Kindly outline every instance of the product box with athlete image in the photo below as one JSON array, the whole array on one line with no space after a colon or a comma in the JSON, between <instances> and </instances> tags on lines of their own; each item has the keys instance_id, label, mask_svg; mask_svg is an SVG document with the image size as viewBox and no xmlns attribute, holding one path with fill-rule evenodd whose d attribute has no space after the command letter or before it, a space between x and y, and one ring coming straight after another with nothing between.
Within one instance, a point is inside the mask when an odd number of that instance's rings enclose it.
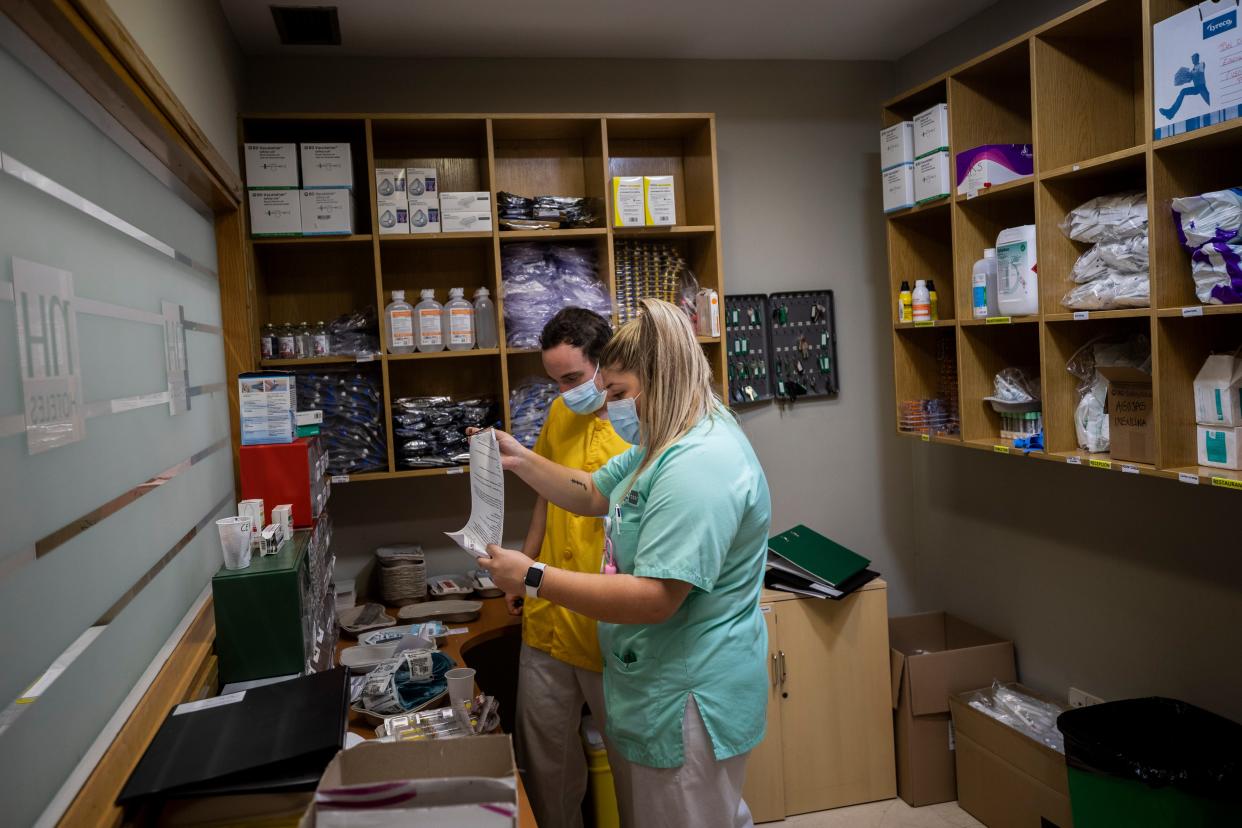
<instances>
[{"instance_id":1,"label":"product box with athlete image","mask_svg":"<svg viewBox=\"0 0 1242 828\"><path fill-rule=\"evenodd\" d=\"M1207 0L1156 23L1153 27L1153 99L1154 137L1158 140L1242 116L1242 29L1239 25L1239 0Z\"/></svg>"}]
</instances>

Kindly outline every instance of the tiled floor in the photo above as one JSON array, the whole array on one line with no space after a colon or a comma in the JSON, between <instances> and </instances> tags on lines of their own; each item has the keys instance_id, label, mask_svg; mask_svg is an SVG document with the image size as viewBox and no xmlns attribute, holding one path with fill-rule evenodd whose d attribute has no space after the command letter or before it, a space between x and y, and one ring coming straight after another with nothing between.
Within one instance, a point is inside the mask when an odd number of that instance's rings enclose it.
<instances>
[{"instance_id":1,"label":"tiled floor","mask_svg":"<svg viewBox=\"0 0 1242 828\"><path fill-rule=\"evenodd\" d=\"M982 824L960 808L955 802L912 808L899 798L886 801L791 817L787 821L768 824L780 828L984 828Z\"/></svg>"}]
</instances>

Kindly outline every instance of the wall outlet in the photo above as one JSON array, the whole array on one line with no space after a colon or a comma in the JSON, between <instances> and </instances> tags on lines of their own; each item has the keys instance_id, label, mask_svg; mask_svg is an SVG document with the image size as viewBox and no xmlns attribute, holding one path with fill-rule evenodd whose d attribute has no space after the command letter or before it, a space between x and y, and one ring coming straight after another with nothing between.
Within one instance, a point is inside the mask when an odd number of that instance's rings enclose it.
<instances>
[{"instance_id":1,"label":"wall outlet","mask_svg":"<svg viewBox=\"0 0 1242 828\"><path fill-rule=\"evenodd\" d=\"M1103 699L1074 687L1069 687L1068 701L1071 708L1080 708L1094 705L1102 703Z\"/></svg>"}]
</instances>

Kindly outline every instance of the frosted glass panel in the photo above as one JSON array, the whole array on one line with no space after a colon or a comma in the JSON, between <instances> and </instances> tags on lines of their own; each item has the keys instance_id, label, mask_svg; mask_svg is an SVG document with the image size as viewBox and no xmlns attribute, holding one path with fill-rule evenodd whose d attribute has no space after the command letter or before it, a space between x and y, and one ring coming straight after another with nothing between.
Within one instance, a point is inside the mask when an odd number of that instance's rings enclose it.
<instances>
[{"instance_id":1,"label":"frosted glass panel","mask_svg":"<svg viewBox=\"0 0 1242 828\"><path fill-rule=\"evenodd\" d=\"M0 120L0 489L0 788L7 824L31 824L41 814L208 583L221 561L213 521L234 511L233 474L213 222L186 203L7 52L0 48L0 107L9 117ZM99 217L83 199L131 228L128 235ZM48 672L58 659L68 666Z\"/></svg>"}]
</instances>

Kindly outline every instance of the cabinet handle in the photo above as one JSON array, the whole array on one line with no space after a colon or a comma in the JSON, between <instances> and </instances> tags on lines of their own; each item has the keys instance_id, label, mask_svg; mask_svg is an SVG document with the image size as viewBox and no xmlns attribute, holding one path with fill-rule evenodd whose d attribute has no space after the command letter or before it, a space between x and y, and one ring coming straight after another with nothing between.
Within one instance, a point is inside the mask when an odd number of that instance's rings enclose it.
<instances>
[{"instance_id":1,"label":"cabinet handle","mask_svg":"<svg viewBox=\"0 0 1242 828\"><path fill-rule=\"evenodd\" d=\"M778 682L778 678L777 655L772 653L770 667L771 683L773 687L776 687Z\"/></svg>"},{"instance_id":2,"label":"cabinet handle","mask_svg":"<svg viewBox=\"0 0 1242 828\"><path fill-rule=\"evenodd\" d=\"M783 687L787 679L786 660L783 650L779 651L779 677L780 685Z\"/></svg>"}]
</instances>

